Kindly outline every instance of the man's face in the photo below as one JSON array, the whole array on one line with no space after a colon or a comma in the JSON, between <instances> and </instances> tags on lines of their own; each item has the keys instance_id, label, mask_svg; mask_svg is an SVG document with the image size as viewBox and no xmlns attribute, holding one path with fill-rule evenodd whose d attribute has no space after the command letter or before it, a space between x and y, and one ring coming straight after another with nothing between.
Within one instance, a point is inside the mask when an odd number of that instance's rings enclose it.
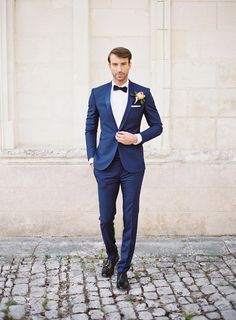
<instances>
[{"instance_id":1,"label":"man's face","mask_svg":"<svg viewBox=\"0 0 236 320\"><path fill-rule=\"evenodd\" d=\"M115 55L116 54L111 54L110 59L109 67L113 76L113 78L116 83L121 85L127 81L129 72L131 65L131 63L129 63L128 58L121 58Z\"/></svg>"}]
</instances>

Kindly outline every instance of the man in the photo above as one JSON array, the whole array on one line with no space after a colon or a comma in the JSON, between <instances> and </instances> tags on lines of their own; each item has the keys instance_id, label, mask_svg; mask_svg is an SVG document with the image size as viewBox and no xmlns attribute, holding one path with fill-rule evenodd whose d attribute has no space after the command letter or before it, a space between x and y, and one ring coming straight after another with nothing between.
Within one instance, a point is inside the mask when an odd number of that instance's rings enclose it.
<instances>
[{"instance_id":1,"label":"man","mask_svg":"<svg viewBox=\"0 0 236 320\"><path fill-rule=\"evenodd\" d=\"M142 144L162 133L162 123L149 89L132 82L128 79L132 55L128 49L121 47L113 49L109 54L108 59L113 81L93 89L90 96L86 124L86 140L88 160L94 172L98 186L100 217L100 227L107 254L107 259L103 261L102 276L109 277L113 275L115 266L117 263L117 289L129 289L129 283L126 272L129 270L135 246L138 220L140 192L145 169ZM120 186L122 191L123 201L123 219L124 225L120 260L116 244L114 226L114 219L116 212L116 201ZM140 127L143 114L150 128L140 132ZM101 130L99 142L97 147L97 135L98 121L100 121Z\"/></svg>"}]
</instances>

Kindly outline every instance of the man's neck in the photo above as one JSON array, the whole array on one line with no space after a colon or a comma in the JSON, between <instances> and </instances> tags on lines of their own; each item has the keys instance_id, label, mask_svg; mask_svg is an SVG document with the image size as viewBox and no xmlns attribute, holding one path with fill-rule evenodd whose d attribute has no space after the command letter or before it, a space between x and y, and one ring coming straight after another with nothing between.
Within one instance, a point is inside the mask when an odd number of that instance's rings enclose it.
<instances>
[{"instance_id":1,"label":"man's neck","mask_svg":"<svg viewBox=\"0 0 236 320\"><path fill-rule=\"evenodd\" d=\"M122 81L118 81L114 79L113 80L113 81L116 85L121 86L127 83L128 81L128 77L127 79L121 82Z\"/></svg>"}]
</instances>

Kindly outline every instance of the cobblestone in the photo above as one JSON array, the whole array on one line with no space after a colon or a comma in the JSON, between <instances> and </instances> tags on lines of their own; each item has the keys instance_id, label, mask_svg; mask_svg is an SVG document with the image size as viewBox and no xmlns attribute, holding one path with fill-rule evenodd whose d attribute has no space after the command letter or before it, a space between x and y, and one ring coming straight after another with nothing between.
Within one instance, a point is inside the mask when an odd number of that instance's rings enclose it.
<instances>
[{"instance_id":1,"label":"cobblestone","mask_svg":"<svg viewBox=\"0 0 236 320\"><path fill-rule=\"evenodd\" d=\"M96 242L87 246L85 241L79 250L68 251L68 255L61 255L59 250L55 253L41 250L37 255L37 250L30 256L5 252L0 258L0 320L10 319L29 320L51 319L74 320L123 320L127 319L142 320L154 319L165 320L184 320L188 318L192 320L236 320L236 255L229 253L222 255L223 249L219 255L196 254L192 251L184 254L180 253L174 256L168 255L168 249L165 255L155 254L159 244L153 243L153 251L150 255L147 250L138 249L133 259L133 270L128 272L131 287L129 291L121 291L116 288L116 273L110 278L106 279L101 276L101 271L103 256ZM45 248L50 249L50 240ZM81 242L77 242L78 248Z\"/></svg>"},{"instance_id":2,"label":"cobblestone","mask_svg":"<svg viewBox=\"0 0 236 320\"><path fill-rule=\"evenodd\" d=\"M20 319L25 316L25 307L22 305L14 305L9 307L9 315L13 317L15 319Z\"/></svg>"}]
</instances>

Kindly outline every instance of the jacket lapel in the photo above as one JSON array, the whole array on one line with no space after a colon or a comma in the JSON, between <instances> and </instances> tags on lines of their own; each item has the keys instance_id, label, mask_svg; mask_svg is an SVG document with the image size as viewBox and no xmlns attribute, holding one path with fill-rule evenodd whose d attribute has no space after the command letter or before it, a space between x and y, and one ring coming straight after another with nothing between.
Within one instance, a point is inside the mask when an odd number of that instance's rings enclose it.
<instances>
[{"instance_id":1,"label":"jacket lapel","mask_svg":"<svg viewBox=\"0 0 236 320\"><path fill-rule=\"evenodd\" d=\"M128 98L127 104L124 115L121 122L119 129L120 132L123 126L124 126L125 122L127 119L129 112L131 108L131 106L134 102L134 96L130 95L134 93L134 86L133 81L132 83L129 79L129 83Z\"/></svg>"},{"instance_id":2,"label":"jacket lapel","mask_svg":"<svg viewBox=\"0 0 236 320\"><path fill-rule=\"evenodd\" d=\"M111 82L109 83L108 83L105 93L105 101L107 109L108 115L111 119L114 124L114 125L116 128L117 131L118 129L115 119L114 120L114 116L112 110L110 101L111 89L112 82Z\"/></svg>"}]
</instances>

